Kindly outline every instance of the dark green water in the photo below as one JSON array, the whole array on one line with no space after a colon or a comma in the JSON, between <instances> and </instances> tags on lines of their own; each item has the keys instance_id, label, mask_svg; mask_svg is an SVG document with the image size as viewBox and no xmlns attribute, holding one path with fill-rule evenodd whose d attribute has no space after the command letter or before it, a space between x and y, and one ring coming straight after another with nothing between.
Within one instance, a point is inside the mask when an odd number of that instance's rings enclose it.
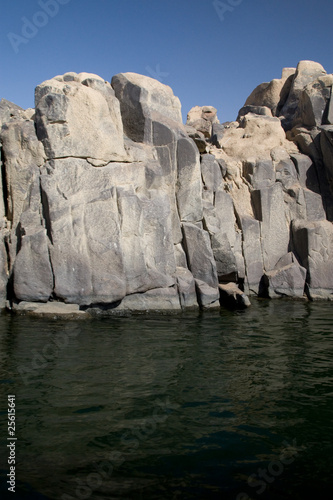
<instances>
[{"instance_id":1,"label":"dark green water","mask_svg":"<svg viewBox=\"0 0 333 500\"><path fill-rule=\"evenodd\" d=\"M26 499L235 499L280 499L331 498L333 486L333 304L280 301L254 301L253 307L243 312L228 312L180 317L119 318L86 322L51 322L28 318L0 317L0 381L1 413L0 418L1 498ZM7 492L7 394L16 395L16 494Z\"/></svg>"}]
</instances>

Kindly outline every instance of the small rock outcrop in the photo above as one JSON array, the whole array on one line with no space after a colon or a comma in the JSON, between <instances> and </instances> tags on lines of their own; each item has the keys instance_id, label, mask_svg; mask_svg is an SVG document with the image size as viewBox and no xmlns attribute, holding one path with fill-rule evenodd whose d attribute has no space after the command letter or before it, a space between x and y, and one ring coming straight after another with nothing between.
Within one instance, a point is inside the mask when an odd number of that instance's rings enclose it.
<instances>
[{"instance_id":1,"label":"small rock outcrop","mask_svg":"<svg viewBox=\"0 0 333 500\"><path fill-rule=\"evenodd\" d=\"M280 79L259 85L247 99L234 122L220 123L213 106L195 107L189 111L186 126L182 123L180 102L169 87L151 78L133 73L117 74L109 84L97 75L69 73L44 82L35 90L35 109L24 110L4 99L0 103L1 146L0 207L0 308L11 307L16 311L36 311L38 303L72 304L76 311L84 310L86 315L97 310L107 314L156 310L174 312L185 310L218 308L223 294L247 306L247 294L277 297L333 299L333 105L332 92L333 78L317 63L302 60L296 68L285 68ZM64 307L43 307L39 311L75 311Z\"/></svg>"},{"instance_id":2,"label":"small rock outcrop","mask_svg":"<svg viewBox=\"0 0 333 500\"><path fill-rule=\"evenodd\" d=\"M231 308L245 308L250 307L251 303L247 296L242 290L238 288L236 284L232 282L224 285L220 283L219 287L221 300L222 305L226 304Z\"/></svg>"}]
</instances>

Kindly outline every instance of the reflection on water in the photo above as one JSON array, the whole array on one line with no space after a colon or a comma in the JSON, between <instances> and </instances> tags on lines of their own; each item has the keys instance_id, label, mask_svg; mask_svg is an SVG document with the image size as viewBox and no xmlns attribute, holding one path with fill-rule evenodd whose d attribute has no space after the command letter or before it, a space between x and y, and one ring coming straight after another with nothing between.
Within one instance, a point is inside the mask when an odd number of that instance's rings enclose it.
<instances>
[{"instance_id":1,"label":"reflection on water","mask_svg":"<svg viewBox=\"0 0 333 500\"><path fill-rule=\"evenodd\" d=\"M2 494L6 493L6 440L7 436L6 411L7 394L15 393L17 409L17 498L36 499L206 499L296 499L328 493L333 485L331 467L333 427L333 317L331 304L281 301L257 301L249 310L177 317L119 318L85 322L50 322L29 318L0 317L0 390L1 402L0 443Z\"/></svg>"}]
</instances>

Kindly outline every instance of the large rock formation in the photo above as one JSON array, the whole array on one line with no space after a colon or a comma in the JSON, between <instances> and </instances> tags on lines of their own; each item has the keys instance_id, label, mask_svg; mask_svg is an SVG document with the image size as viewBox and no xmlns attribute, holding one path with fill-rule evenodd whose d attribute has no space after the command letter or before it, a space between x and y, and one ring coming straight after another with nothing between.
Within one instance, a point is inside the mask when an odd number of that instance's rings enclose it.
<instances>
[{"instance_id":1,"label":"large rock formation","mask_svg":"<svg viewBox=\"0 0 333 500\"><path fill-rule=\"evenodd\" d=\"M333 78L317 63L302 60L296 69L285 68L281 79L262 84L252 92L234 122L220 124L213 106L191 108L186 126L182 124L180 102L169 87L145 76L129 73L114 76L110 85L97 75L69 73L44 82L35 89L35 110L24 110L3 99L0 103L1 146L0 209L0 308L12 304L15 310L31 310L23 304L52 302L74 304L87 311L117 312L154 310L175 311L197 308L211 309L219 306L220 284L234 283L247 293L273 297L281 296L319 298L333 298L333 197L333 101L331 97Z\"/></svg>"}]
</instances>

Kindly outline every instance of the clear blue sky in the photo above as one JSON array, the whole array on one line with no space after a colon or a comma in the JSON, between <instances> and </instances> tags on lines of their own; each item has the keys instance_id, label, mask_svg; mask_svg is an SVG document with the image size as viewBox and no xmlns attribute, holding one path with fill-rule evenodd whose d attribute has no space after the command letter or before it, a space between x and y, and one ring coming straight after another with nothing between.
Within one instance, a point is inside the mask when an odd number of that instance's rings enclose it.
<instances>
[{"instance_id":1,"label":"clear blue sky","mask_svg":"<svg viewBox=\"0 0 333 500\"><path fill-rule=\"evenodd\" d=\"M214 1L220 7L219 16L212 0L50 0L49 9L54 8L52 14L41 15L41 3L48 4L47 0L1 0L0 66L0 95L25 108L34 106L34 87L45 80L68 71L96 73L109 81L117 73L130 71L156 77L170 86L181 101L184 118L191 107L197 105L212 105L217 108L220 122L234 120L248 95L259 83L280 77L282 68L296 65L299 60L310 59L321 63L329 73L333 73L333 44L332 40L333 0L234 0ZM40 27L27 25L26 20Z\"/></svg>"}]
</instances>

